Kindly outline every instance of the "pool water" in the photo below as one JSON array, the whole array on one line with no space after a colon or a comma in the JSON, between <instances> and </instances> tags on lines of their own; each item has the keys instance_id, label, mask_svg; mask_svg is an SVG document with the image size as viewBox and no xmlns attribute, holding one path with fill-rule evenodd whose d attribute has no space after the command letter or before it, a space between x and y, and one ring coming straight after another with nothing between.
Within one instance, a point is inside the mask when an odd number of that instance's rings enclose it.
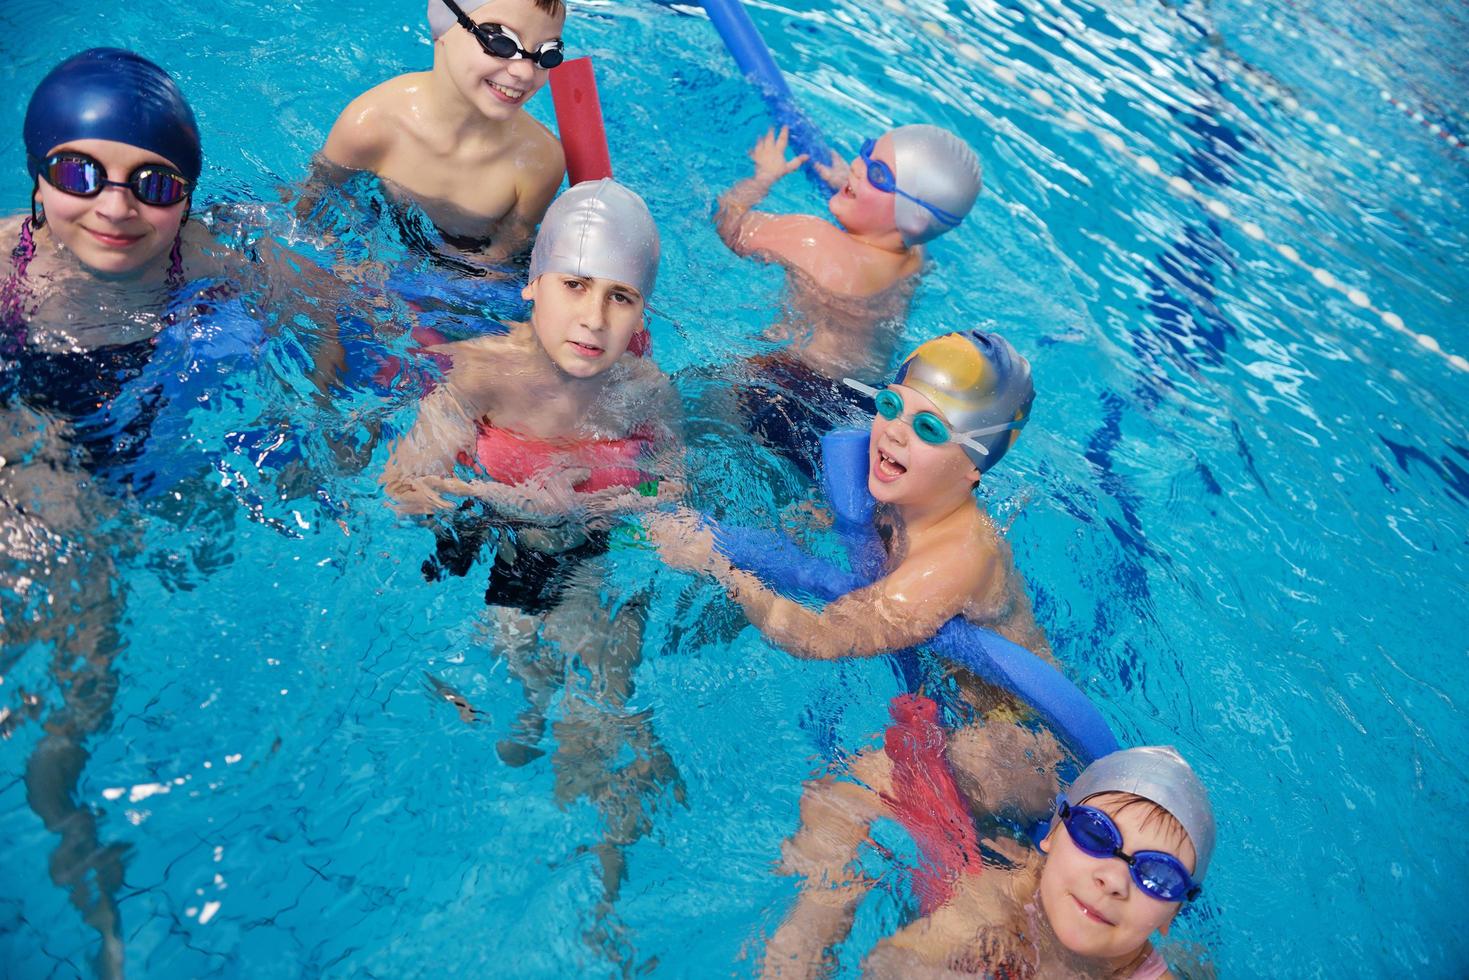
<instances>
[{"instance_id":1,"label":"pool water","mask_svg":"<svg viewBox=\"0 0 1469 980\"><path fill-rule=\"evenodd\" d=\"M844 149L892 125L929 120L960 132L982 156L987 188L966 225L935 243L901 346L951 327L994 327L1031 357L1039 391L1032 425L983 490L1009 534L1058 657L1127 743L1175 743L1211 787L1221 835L1205 897L1176 923L1168 946L1231 976L1462 976L1469 954L1451 890L1465 863L1454 814L1469 798L1465 761L1469 558L1469 376L1446 356L1469 353L1464 185L1469 155L1427 127L1469 131L1462 8L1285 2L752 5L751 11L807 112ZM122 875L115 889L128 970L138 976L749 975L796 887L773 870L828 721L845 749L867 745L897 687L886 665L799 663L740 625L717 587L667 570L629 540L610 553L607 601L644 607L647 622L631 700L605 715L607 764L567 770L608 792L562 793L551 757L512 769L495 753L524 699L488 635L479 574L432 584L419 573L432 538L385 507L375 478L433 368L409 354L403 303L343 292L280 319L258 366L234 373L165 448L191 476L173 491L131 500L82 482L83 513L7 531L0 557L0 703L9 737L0 744L0 960L8 977L92 974L99 937L47 870L58 840L28 803L23 773L61 696L53 661L76 649L110 649L118 693L91 736L75 790ZM75 46L131 46L171 69L194 104L205 140L204 197L292 247L328 261L402 257L392 235L344 202L330 243L295 221L291 201L338 111L360 90L430 60L419 5L204 4L91 11L18 0L2 16L0 75L14 95L0 148L0 198L24 206L19 95ZM616 0L576 6L566 31L570 52L594 55L615 170L648 200L664 237L654 348L697 416L720 366L754 351L780 300L781 275L725 251L709 222L716 194L744 175L765 111L694 7ZM769 524L804 491L797 476L717 419L692 419L695 502L747 523ZM390 387L347 378L333 401L312 399L307 350L326 321L364 324L364 358L404 353L407 367ZM908 910L900 874L886 873L840 955L843 976ZM596 848L618 808L644 815L615 907L605 906ZM582 714L605 678L572 657L552 719ZM811 186L791 177L772 194L771 208L819 210ZM459 692L485 716L468 725L425 675ZM7 446L49 422L21 412L4 419ZM672 763L658 778L611 778L654 754Z\"/></svg>"}]
</instances>

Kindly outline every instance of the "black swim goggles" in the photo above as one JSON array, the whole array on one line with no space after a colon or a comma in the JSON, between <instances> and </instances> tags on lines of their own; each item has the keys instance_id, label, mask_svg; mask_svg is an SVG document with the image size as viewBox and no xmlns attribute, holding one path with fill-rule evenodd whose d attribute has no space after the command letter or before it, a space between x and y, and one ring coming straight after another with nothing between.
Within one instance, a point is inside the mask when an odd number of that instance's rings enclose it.
<instances>
[{"instance_id":1,"label":"black swim goggles","mask_svg":"<svg viewBox=\"0 0 1469 980\"><path fill-rule=\"evenodd\" d=\"M134 169L125 181L107 180L105 166L89 155L75 151L63 151L51 155L40 163L39 172L51 186L67 194L80 197L96 197L108 186L127 187L141 204L157 207L168 207L182 202L192 191L195 184L173 168L163 164L144 164Z\"/></svg>"},{"instance_id":2,"label":"black swim goggles","mask_svg":"<svg viewBox=\"0 0 1469 980\"><path fill-rule=\"evenodd\" d=\"M908 193L898 188L895 174L889 165L883 161L873 159L871 155L874 151L877 140L869 138L860 146L859 155L865 166L867 182L881 192L892 193L904 198L925 209L943 224L949 227L955 227L961 223L962 218Z\"/></svg>"},{"instance_id":3,"label":"black swim goggles","mask_svg":"<svg viewBox=\"0 0 1469 980\"><path fill-rule=\"evenodd\" d=\"M1081 851L1095 858L1118 858L1127 864L1133 880L1145 895L1161 901L1180 902L1194 899L1201 890L1176 856L1165 852L1143 851L1127 854L1121 849L1122 835L1112 818L1102 810L1082 805L1072 806L1062 797L1059 802L1057 813L1072 840Z\"/></svg>"},{"instance_id":4,"label":"black swim goggles","mask_svg":"<svg viewBox=\"0 0 1469 980\"><path fill-rule=\"evenodd\" d=\"M560 39L545 42L534 52L521 47L520 38L504 26L495 24L477 24L452 0L442 0L461 26L474 36L486 54L499 59L512 60L523 58L542 69L551 69L561 64L564 59L564 45Z\"/></svg>"}]
</instances>

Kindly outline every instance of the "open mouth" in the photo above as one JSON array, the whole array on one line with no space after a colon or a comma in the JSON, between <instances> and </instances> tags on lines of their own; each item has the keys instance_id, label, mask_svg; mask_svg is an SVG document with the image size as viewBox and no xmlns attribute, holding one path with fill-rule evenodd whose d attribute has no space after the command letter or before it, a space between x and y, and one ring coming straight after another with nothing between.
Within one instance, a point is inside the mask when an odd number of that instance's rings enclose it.
<instances>
[{"instance_id":1,"label":"open mouth","mask_svg":"<svg viewBox=\"0 0 1469 980\"><path fill-rule=\"evenodd\" d=\"M605 349L596 345L583 342L571 341L567 341L568 345L580 356L591 359L597 358L601 356L605 353Z\"/></svg>"},{"instance_id":2,"label":"open mouth","mask_svg":"<svg viewBox=\"0 0 1469 980\"><path fill-rule=\"evenodd\" d=\"M877 457L873 466L873 473L883 482L892 482L906 473L906 467L884 451L878 450Z\"/></svg>"},{"instance_id":3,"label":"open mouth","mask_svg":"<svg viewBox=\"0 0 1469 980\"><path fill-rule=\"evenodd\" d=\"M486 79L485 84L498 99L509 104L518 104L524 97L524 91L519 89L513 89Z\"/></svg>"}]
</instances>

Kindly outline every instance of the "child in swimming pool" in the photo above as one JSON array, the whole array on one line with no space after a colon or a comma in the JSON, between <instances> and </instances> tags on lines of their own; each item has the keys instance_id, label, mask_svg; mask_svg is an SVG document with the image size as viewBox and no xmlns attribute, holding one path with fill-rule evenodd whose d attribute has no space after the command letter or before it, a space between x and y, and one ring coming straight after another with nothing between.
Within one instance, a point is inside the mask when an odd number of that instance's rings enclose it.
<instances>
[{"instance_id":1,"label":"child in swimming pool","mask_svg":"<svg viewBox=\"0 0 1469 980\"><path fill-rule=\"evenodd\" d=\"M343 168L372 171L417 202L450 243L481 254L491 264L516 256L529 241L561 182L566 165L559 140L525 111L524 105L544 85L549 70L563 60L561 34L566 12L563 0L463 0L428 0L428 17L434 41L432 70L400 75L370 90L349 104L333 126L323 150L325 159Z\"/></svg>"},{"instance_id":2,"label":"child in swimming pool","mask_svg":"<svg viewBox=\"0 0 1469 980\"><path fill-rule=\"evenodd\" d=\"M722 238L734 252L781 264L788 270L788 308L782 320L767 331L767 339L787 345L779 352L753 359L749 366L762 384L743 398L753 431L809 472L813 472L817 438L831 423L860 410L861 406L840 383L842 377L867 375L886 369L925 258L922 245L957 226L972 208L981 186L980 164L973 151L954 134L932 125L909 125L866 141L849 165L834 157L832 166L818 168L833 190L828 206L835 223L813 215L764 213L753 210L775 183L807 162L805 154L786 159L788 130L767 133L750 152L756 172L721 196L715 223Z\"/></svg>"},{"instance_id":3,"label":"child in swimming pool","mask_svg":"<svg viewBox=\"0 0 1469 980\"><path fill-rule=\"evenodd\" d=\"M752 574L732 567L717 551L712 533L690 515L651 517L648 522L665 560L675 567L712 572L726 587L753 623L774 642L799 657L818 659L871 656L906 648L930 637L947 621L958 614L1036 652L1049 653L1006 542L973 493L983 474L1004 456L1028 419L1034 395L1028 362L1000 335L970 331L945 335L922 344L899 368L891 385L874 394L878 410L870 425L868 486L878 502L889 554L887 574L875 583L833 601L819 614L768 589Z\"/></svg>"},{"instance_id":4,"label":"child in swimming pool","mask_svg":"<svg viewBox=\"0 0 1469 980\"><path fill-rule=\"evenodd\" d=\"M416 425L394 449L381 481L403 513L428 514L454 506L449 497L481 498L496 506L561 520L568 510L605 509L593 501L616 501L630 505L641 499L635 487L648 480L640 466L651 461L656 447L670 445L673 398L667 379L651 360L628 352L643 331L646 302L653 285L659 253L657 231L642 199L612 179L581 183L557 199L537 240L523 297L533 303L530 322L510 325L509 331L432 347L452 363L442 384L423 400ZM464 480L455 470L468 458L491 478Z\"/></svg>"},{"instance_id":5,"label":"child in swimming pool","mask_svg":"<svg viewBox=\"0 0 1469 980\"><path fill-rule=\"evenodd\" d=\"M41 80L27 104L22 134L32 185L29 214L0 221L0 247L10 260L0 271L0 527L6 528L0 558L0 644L8 651L47 651L56 673L56 697L6 707L5 736L22 717L41 715L43 731L25 764L26 801L57 842L49 861L50 874L101 939L94 969L103 977L122 976L124 951L116 892L123 886L125 846L100 840L100 817L77 793L92 736L107 726L119 680L111 661L124 642L120 633L127 590L118 586L117 564L127 562L132 545L124 534L109 535L105 527L130 523L116 517L118 504L92 476L110 462L133 455L146 438L159 400L155 392L146 411L115 410L115 401L149 363L185 279L217 272L208 232L187 220L202 162L199 132L190 106L168 72L133 52L97 47L63 60ZM73 612L53 622L27 613L53 602Z\"/></svg>"},{"instance_id":6,"label":"child in swimming pool","mask_svg":"<svg viewBox=\"0 0 1469 980\"><path fill-rule=\"evenodd\" d=\"M1208 871L1215 840L1214 818L1207 793L1190 767L1171 746L1121 750L1093 762L1058 799L1051 827L1033 852L1004 837L986 842L1004 859L962 875L948 899L938 908L879 943L863 964L864 977L908 978L962 973L1013 978L1107 977L1152 980L1173 976L1162 956L1149 945L1153 932L1166 934L1182 903L1194 899ZM893 792L890 774L870 772L875 790ZM802 975L804 971L767 969L769 975Z\"/></svg>"},{"instance_id":7,"label":"child in swimming pool","mask_svg":"<svg viewBox=\"0 0 1469 980\"><path fill-rule=\"evenodd\" d=\"M547 212L532 254L524 296L533 303L530 322L511 324L509 332L433 347L453 360L442 383L422 401L417 422L391 453L382 481L400 512L424 515L458 508L453 532L440 535L438 555L425 565L425 575L465 574L484 540L493 539L495 550L487 594L497 643L525 688L529 704L498 749L507 765L525 765L543 754L538 746L553 696L562 684L583 688L565 696L555 728L557 796L564 804L588 794L605 815L607 837L593 849L602 863L606 913L615 899L623 876L623 849L650 828L645 805L665 787L683 793L672 761L652 731L649 713L626 710L640 650L644 600L636 595L609 608L602 595L610 526L626 512L645 509L677 491L668 477L678 453L677 404L669 381L649 358L630 353L654 285L659 253L657 230L642 198L612 180L581 183L564 193ZM479 472L468 477L458 474L466 465Z\"/></svg>"},{"instance_id":8,"label":"child in swimming pool","mask_svg":"<svg viewBox=\"0 0 1469 980\"><path fill-rule=\"evenodd\" d=\"M33 184L30 213L0 223L0 242L10 243L11 264L0 287L0 312L11 348L22 345L69 351L119 347L150 339L159 327L159 317L142 315L144 310L162 308L169 290L212 259L208 232L187 220L203 159L194 115L172 78L155 64L122 49L96 48L63 61L39 83L28 105L24 127L27 165Z\"/></svg>"},{"instance_id":9,"label":"child in swimming pool","mask_svg":"<svg viewBox=\"0 0 1469 980\"><path fill-rule=\"evenodd\" d=\"M869 441L868 488L879 504L878 525L886 530L887 572L879 581L834 600L818 613L767 588L756 576L736 568L716 550L713 534L690 515L648 518L650 533L669 565L715 574L753 623L775 643L801 658L828 659L874 656L921 644L955 615L988 628L1050 660L1051 655L1005 541L972 492L985 473L1006 454L1029 417L1034 397L1029 364L999 335L970 331L942 336L920 346L898 369L890 386L878 392ZM790 920L771 942L772 960L794 959L815 966L824 948L843 934L868 884L850 869L871 821L887 812L883 799L863 785L826 778L811 784L802 805L803 826L788 849L787 866L810 877ZM1039 805L1055 786L1048 768L1060 755L1054 739L1009 726L970 725L951 738L948 753L961 789L999 809ZM984 778L999 764L1028 754L1037 761L1028 775L1018 775L1001 792ZM997 707L996 693L962 671L957 678L964 698L975 711ZM853 765L858 768L881 750L861 754Z\"/></svg>"}]
</instances>

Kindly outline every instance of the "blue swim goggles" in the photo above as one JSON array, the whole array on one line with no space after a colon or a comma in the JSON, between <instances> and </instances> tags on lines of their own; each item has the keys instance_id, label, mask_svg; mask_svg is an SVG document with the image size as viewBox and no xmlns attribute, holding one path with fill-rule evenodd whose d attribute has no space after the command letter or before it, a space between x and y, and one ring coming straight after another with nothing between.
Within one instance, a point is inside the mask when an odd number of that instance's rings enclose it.
<instances>
[{"instance_id":1,"label":"blue swim goggles","mask_svg":"<svg viewBox=\"0 0 1469 980\"><path fill-rule=\"evenodd\" d=\"M902 396L890 388L880 390L847 377L843 382L847 386L874 399L876 410L882 417L890 421L902 419L907 420L917 438L930 445L942 445L952 440L974 450L983 456L989 456L989 449L974 438L1023 427L1026 421L1010 422L956 433L946 421L936 414L928 411L920 411L909 417L904 417Z\"/></svg>"},{"instance_id":2,"label":"blue swim goggles","mask_svg":"<svg viewBox=\"0 0 1469 980\"><path fill-rule=\"evenodd\" d=\"M875 147L876 139L869 138L862 145L859 151L859 156L866 168L866 175L868 183L881 192L893 193L922 207L948 227L956 227L961 223L962 218L903 191L897 185L896 177L892 170L885 162L873 159L871 155Z\"/></svg>"},{"instance_id":3,"label":"blue swim goggles","mask_svg":"<svg viewBox=\"0 0 1469 980\"><path fill-rule=\"evenodd\" d=\"M1202 887L1194 882L1180 860L1172 854L1155 851L1140 851L1129 855L1121 849L1122 835L1112 818L1100 809L1079 805L1071 806L1063 796L1058 802L1057 814L1072 840L1081 851L1095 858L1118 858L1127 864L1133 880L1144 894L1161 901L1180 902L1195 899Z\"/></svg>"}]
</instances>

